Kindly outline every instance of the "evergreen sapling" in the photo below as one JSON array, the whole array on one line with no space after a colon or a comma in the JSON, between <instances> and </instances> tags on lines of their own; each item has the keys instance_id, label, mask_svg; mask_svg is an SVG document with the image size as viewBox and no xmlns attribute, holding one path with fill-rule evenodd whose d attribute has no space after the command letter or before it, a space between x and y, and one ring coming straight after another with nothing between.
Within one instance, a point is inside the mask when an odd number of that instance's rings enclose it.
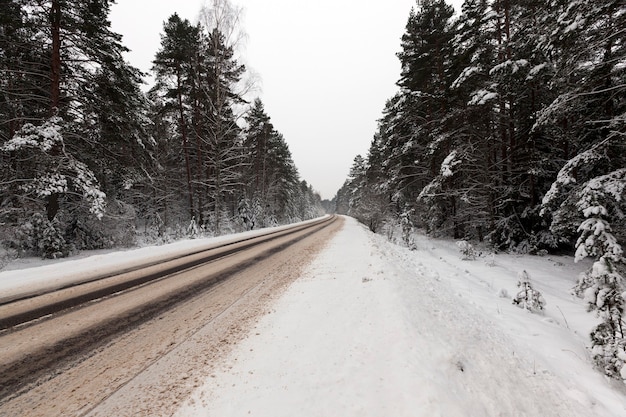
<instances>
[{"instance_id":1,"label":"evergreen sapling","mask_svg":"<svg viewBox=\"0 0 626 417\"><path fill-rule=\"evenodd\" d=\"M580 191L577 207L586 218L578 228L580 235L576 245L576 262L592 255L596 257L596 261L591 268L580 276L578 284L574 289L576 294L583 297L589 311L596 311L597 316L603 321L591 331L592 355L595 365L609 377L626 381L626 339L624 318L625 298L624 278L623 273L624 263L623 250L617 239L609 222L611 212L620 207L626 187L626 169L620 169L609 174L593 178Z\"/></svg>"},{"instance_id":2,"label":"evergreen sapling","mask_svg":"<svg viewBox=\"0 0 626 417\"><path fill-rule=\"evenodd\" d=\"M457 241L456 243L462 255L462 259L465 260L475 260L477 256L476 252L472 244L467 241L463 240L464 241Z\"/></svg>"},{"instance_id":3,"label":"evergreen sapling","mask_svg":"<svg viewBox=\"0 0 626 417\"><path fill-rule=\"evenodd\" d=\"M546 304L545 300L540 292L532 287L530 277L527 271L525 270L518 274L518 281L517 286L521 288L517 295L513 299L513 304L517 305L529 311L536 311L543 310Z\"/></svg>"}]
</instances>

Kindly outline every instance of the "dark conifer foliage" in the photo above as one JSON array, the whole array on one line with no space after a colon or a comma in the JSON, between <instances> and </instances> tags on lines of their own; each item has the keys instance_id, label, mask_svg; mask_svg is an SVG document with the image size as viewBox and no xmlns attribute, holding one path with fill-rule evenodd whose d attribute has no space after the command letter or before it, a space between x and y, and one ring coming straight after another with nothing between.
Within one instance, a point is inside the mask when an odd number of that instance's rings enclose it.
<instances>
[{"instance_id":1,"label":"dark conifer foliage","mask_svg":"<svg viewBox=\"0 0 626 417\"><path fill-rule=\"evenodd\" d=\"M128 213L115 190L124 190L124 185L135 179L148 158L149 140L145 133L147 104L138 86L141 73L124 62L121 54L126 50L120 43L121 37L111 31L108 19L110 1L73 1L67 0L33 1L7 1L0 11L2 31L8 35L2 43L2 92L0 138L3 162L11 169L2 172L2 215L9 215L5 225L23 225L12 238L20 240L19 233L35 240L29 219L45 211L42 228L55 235L55 250L37 249L47 255L66 254L74 242L80 247L99 247L128 241L129 237L122 233L116 238L105 237L102 231L116 229L110 223L112 213L127 219ZM120 225L120 230L128 230L128 223L113 221ZM105 210L108 203L112 210Z\"/></svg>"},{"instance_id":2,"label":"dark conifer foliage","mask_svg":"<svg viewBox=\"0 0 626 417\"><path fill-rule=\"evenodd\" d=\"M213 1L211 7L220 8L218 26L194 25L175 14L164 23L161 47L154 59L155 84L147 94L141 90L142 74L122 59L125 51L121 36L111 31L108 17L112 0L6 0L0 8L0 161L4 169L0 172L0 257L34 253L47 257L65 256L75 250L136 244L138 237L149 242L163 242L176 237L217 234L254 227L246 208L256 196L266 215L255 227L314 217L321 213L320 197L300 180L284 138L272 128L263 147L263 182L247 182L251 167L259 167L258 144L251 138L245 118L250 108L240 87L246 68L237 61L236 48L223 31L234 21L221 11L233 11L226 0ZM255 118L254 104L249 121Z\"/></svg>"},{"instance_id":3,"label":"dark conifer foliage","mask_svg":"<svg viewBox=\"0 0 626 417\"><path fill-rule=\"evenodd\" d=\"M200 49L200 27L195 27L187 20L181 20L178 14L173 14L164 25L161 41L161 48L156 55L153 69L156 76L157 84L153 87L154 99L160 103L155 118L168 118L176 121L177 130L180 138L177 145L170 144L181 150L181 160L170 161L177 167L186 179L188 210L191 217L196 216L199 208L194 206L194 193L191 154L192 145L190 144L192 127L197 120L197 110L194 106L192 95L199 90L199 77L196 73L198 68L196 64ZM195 176L201 175L202 166L196 166Z\"/></svg>"},{"instance_id":4,"label":"dark conifer foliage","mask_svg":"<svg viewBox=\"0 0 626 417\"><path fill-rule=\"evenodd\" d=\"M307 213L310 208L316 206L316 202L306 202L306 198L313 197L315 201L320 198L313 196L308 188L302 188L296 168L287 145L282 134L275 130L268 116L260 99L256 99L253 104L246 118L247 128L244 137L244 147L246 154L244 176L246 180L245 194L238 204L241 212L246 214L246 223L263 227L292 221L294 219L311 217L312 213Z\"/></svg>"},{"instance_id":5,"label":"dark conifer foliage","mask_svg":"<svg viewBox=\"0 0 626 417\"><path fill-rule=\"evenodd\" d=\"M556 0L550 1L466 0L458 17L442 0L419 1L409 17L398 56L402 65L398 93L387 102L367 158L357 157L348 179L335 198L337 212L350 214L376 230L388 233L398 226L405 232L418 227L433 235L484 241L499 249L533 253L555 250L576 250L576 259L592 256L597 262L580 280L576 290L605 321L592 332L594 362L610 376L620 378L626 346L623 299L625 262L623 252L626 230L626 3L616 0Z\"/></svg>"},{"instance_id":6,"label":"dark conifer foliage","mask_svg":"<svg viewBox=\"0 0 626 417\"><path fill-rule=\"evenodd\" d=\"M573 0L552 2L492 0L467 0L457 17L444 1L427 0L419 2L409 16L398 54L402 67L398 82L399 92L387 102L368 156L357 165L364 167L356 177L351 176L338 196L342 210L362 216L366 206L377 205L372 217L384 213L389 222L408 217L412 225L434 234L489 241L500 248L530 251L573 247L578 234L577 225L584 216L573 207L575 196L565 191L575 185L573 181L556 188L547 205L543 201L558 173L575 156L599 146L596 161L607 162L575 169L576 185L624 166L624 92L625 86L624 3L616 1L585 2ZM622 215L613 219L623 240L624 231Z\"/></svg>"}]
</instances>

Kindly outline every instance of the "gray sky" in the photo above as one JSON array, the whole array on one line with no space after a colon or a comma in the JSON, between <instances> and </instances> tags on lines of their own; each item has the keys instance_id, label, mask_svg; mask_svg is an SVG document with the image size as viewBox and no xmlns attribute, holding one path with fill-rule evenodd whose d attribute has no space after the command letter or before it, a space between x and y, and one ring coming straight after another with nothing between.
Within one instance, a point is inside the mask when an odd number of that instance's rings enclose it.
<instances>
[{"instance_id":1,"label":"gray sky","mask_svg":"<svg viewBox=\"0 0 626 417\"><path fill-rule=\"evenodd\" d=\"M331 199L344 182L356 154L366 155L386 100L398 90L395 85L400 73L400 64L395 54L400 50L400 42L410 11L416 0L230 0L243 8L243 28L248 37L241 61L260 77L258 93L276 129L284 135L301 176L327 199ZM126 58L129 62L145 72L149 71L152 59L159 48L163 22L174 13L195 23L204 0L117 0L110 15L113 30L124 35L123 42L131 51ZM462 0L455 0L450 2L459 10Z\"/></svg>"}]
</instances>

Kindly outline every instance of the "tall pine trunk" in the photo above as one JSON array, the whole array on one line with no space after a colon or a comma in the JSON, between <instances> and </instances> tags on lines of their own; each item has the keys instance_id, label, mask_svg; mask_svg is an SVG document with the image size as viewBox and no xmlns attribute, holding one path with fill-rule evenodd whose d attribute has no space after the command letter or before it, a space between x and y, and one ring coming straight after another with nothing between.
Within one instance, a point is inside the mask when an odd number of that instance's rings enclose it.
<instances>
[{"instance_id":1,"label":"tall pine trunk","mask_svg":"<svg viewBox=\"0 0 626 417\"><path fill-rule=\"evenodd\" d=\"M193 192L191 176L190 159L189 157L187 132L185 120L183 103L182 99L180 65L178 65L176 78L177 78L178 95L177 96L178 101L179 119L185 163L188 192L188 200L190 217L194 218Z\"/></svg>"},{"instance_id":2,"label":"tall pine trunk","mask_svg":"<svg viewBox=\"0 0 626 417\"><path fill-rule=\"evenodd\" d=\"M50 108L50 115L53 116L58 113L60 105L61 64L61 38L60 34L61 28L61 11L60 0L53 0L51 4L50 15L50 25L52 40L51 63ZM59 210L59 193L53 193L48 196L46 207L46 214L49 221L52 221L56 216ZM51 151L52 154L58 154L60 151L57 144Z\"/></svg>"}]
</instances>

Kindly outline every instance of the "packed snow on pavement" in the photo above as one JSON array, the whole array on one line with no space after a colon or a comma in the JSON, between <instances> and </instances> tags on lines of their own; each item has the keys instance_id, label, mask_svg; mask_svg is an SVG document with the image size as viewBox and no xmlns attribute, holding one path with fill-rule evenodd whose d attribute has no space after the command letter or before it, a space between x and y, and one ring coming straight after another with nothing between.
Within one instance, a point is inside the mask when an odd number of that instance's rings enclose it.
<instances>
[{"instance_id":1,"label":"packed snow on pavement","mask_svg":"<svg viewBox=\"0 0 626 417\"><path fill-rule=\"evenodd\" d=\"M216 371L181 406L176 416L390 416L626 416L626 388L620 383L608 380L592 367L588 350L589 332L598 321L570 291L579 273L590 264L574 264L571 257L488 254L464 261L455 242L416 235L414 251L391 243L383 236L373 234L353 219L347 218L344 226L307 270L273 305L272 313L262 317L250 334L216 366ZM44 285L46 280L60 279L65 275L80 276L85 267L107 268L117 260L132 263L173 250L207 244L199 240L162 247L99 255L26 270L0 272L0 294ZM518 275L526 269L535 289L539 290L547 303L544 310L535 314L513 305L511 299L518 291Z\"/></svg>"},{"instance_id":2,"label":"packed snow on pavement","mask_svg":"<svg viewBox=\"0 0 626 417\"><path fill-rule=\"evenodd\" d=\"M462 260L455 242L416 236L416 251L391 244L384 237L373 234L349 217L344 227L307 271L276 303L272 314L266 315L223 363L220 372L211 376L179 410L177 416L390 416L604 416L626 416L626 392L621 384L609 381L593 368L586 348L589 333L596 320L570 292L578 274L589 265L575 265L570 257L537 257L493 254L470 261ZM541 313L531 313L512 304L511 299L517 292L518 274L525 269L548 304Z\"/></svg>"}]
</instances>

